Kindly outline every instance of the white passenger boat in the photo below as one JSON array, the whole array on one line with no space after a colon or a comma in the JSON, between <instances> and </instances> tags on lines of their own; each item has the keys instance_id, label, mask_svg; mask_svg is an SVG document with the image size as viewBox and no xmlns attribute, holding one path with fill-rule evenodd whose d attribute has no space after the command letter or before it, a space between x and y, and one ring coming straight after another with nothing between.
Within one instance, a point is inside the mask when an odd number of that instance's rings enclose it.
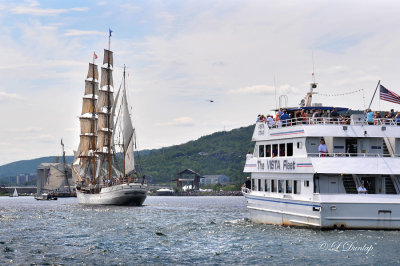
<instances>
[{"instance_id":1,"label":"white passenger boat","mask_svg":"<svg viewBox=\"0 0 400 266\"><path fill-rule=\"evenodd\" d=\"M373 125L366 124L363 114L353 114L349 122L334 121L330 118L314 118L289 119L287 125L271 125L271 129L265 122L257 122L252 139L255 143L254 155L247 157L244 172L251 173L251 189L242 189L252 221L259 223L313 227L324 229L342 228L351 229L400 229L400 126L390 119L377 119ZM305 105L295 109L308 110L332 110L333 107L311 106L312 88L305 98ZM319 153L318 148L322 138L326 141L327 153ZM365 184L368 194L358 194L357 190L361 183ZM314 89L317 84L311 84ZM341 111L347 110L341 107Z\"/></svg>"}]
</instances>

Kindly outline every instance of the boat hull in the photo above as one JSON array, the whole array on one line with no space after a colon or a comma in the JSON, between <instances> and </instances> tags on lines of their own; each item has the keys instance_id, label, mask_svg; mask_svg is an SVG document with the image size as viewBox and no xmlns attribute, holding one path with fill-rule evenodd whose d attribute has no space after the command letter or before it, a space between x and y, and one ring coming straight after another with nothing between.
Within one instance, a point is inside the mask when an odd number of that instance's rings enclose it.
<instances>
[{"instance_id":1,"label":"boat hull","mask_svg":"<svg viewBox=\"0 0 400 266\"><path fill-rule=\"evenodd\" d=\"M77 191L77 199L79 204L86 205L116 205L137 206L141 206L145 200L147 196L147 185L137 184L123 184L121 185L117 185L101 189L100 193L88 193L81 191Z\"/></svg>"},{"instance_id":2,"label":"boat hull","mask_svg":"<svg viewBox=\"0 0 400 266\"><path fill-rule=\"evenodd\" d=\"M315 202L307 202L303 201L279 198L260 196L245 194L247 202L247 207L250 213L250 217L253 222L258 223L292 226L321 227L320 219L319 204Z\"/></svg>"},{"instance_id":3,"label":"boat hull","mask_svg":"<svg viewBox=\"0 0 400 266\"><path fill-rule=\"evenodd\" d=\"M320 228L321 229L361 229L384 230L400 230L400 201L393 196L393 199L380 202L375 198L373 202L367 202L371 200L364 200L358 195L353 195L354 199L350 201L336 202L329 200L325 202L317 201L302 201L296 200L244 194L248 202L247 207L250 213L250 217L253 222L258 223L292 226ZM334 198L334 196L329 196L330 199Z\"/></svg>"}]
</instances>

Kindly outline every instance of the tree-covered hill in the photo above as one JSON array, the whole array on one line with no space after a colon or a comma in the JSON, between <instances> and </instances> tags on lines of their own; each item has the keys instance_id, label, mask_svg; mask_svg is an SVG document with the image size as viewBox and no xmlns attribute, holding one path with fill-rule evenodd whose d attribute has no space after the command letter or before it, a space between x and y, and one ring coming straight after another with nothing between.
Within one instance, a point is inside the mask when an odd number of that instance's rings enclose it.
<instances>
[{"instance_id":1,"label":"tree-covered hill","mask_svg":"<svg viewBox=\"0 0 400 266\"><path fill-rule=\"evenodd\" d=\"M175 178L178 171L188 168L198 171L202 175L206 175L223 174L231 177L235 181L242 181L243 177L243 171L245 160L245 156L248 150L253 149L253 145L251 142L251 137L255 126L253 125L228 131L218 132L202 137L197 140L191 141L184 144L167 147L159 149L141 151L136 154L137 162L143 170L143 174L151 177L151 182L154 183L168 182ZM0 166L0 177L16 176L22 174L36 173L37 166L42 163L56 162L56 156L51 156L28 160L18 161ZM66 156L67 163L71 163L74 157Z\"/></svg>"},{"instance_id":2,"label":"tree-covered hill","mask_svg":"<svg viewBox=\"0 0 400 266\"><path fill-rule=\"evenodd\" d=\"M239 182L243 180L243 170L247 151L254 148L251 139L254 129L254 125L249 126L240 128L229 131L218 132L202 137L197 140L183 144L155 150L145 151L139 153L138 160L143 169L145 174L151 177L153 183L166 182L170 181L175 178L179 171L188 168L197 171L202 175L206 175L223 174L231 177L233 181Z\"/></svg>"}]
</instances>

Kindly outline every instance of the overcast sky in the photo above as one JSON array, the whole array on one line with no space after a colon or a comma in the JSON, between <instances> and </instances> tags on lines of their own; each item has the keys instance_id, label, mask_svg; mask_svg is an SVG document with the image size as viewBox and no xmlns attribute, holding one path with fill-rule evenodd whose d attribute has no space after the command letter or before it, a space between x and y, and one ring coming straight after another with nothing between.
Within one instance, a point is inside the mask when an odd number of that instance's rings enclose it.
<instances>
[{"instance_id":1,"label":"overcast sky","mask_svg":"<svg viewBox=\"0 0 400 266\"><path fill-rule=\"evenodd\" d=\"M114 84L118 87L122 76L121 67L125 64L128 68L128 99L132 105L133 121L137 127L138 149L158 148L183 143L217 131L228 130L253 124L258 113L268 114L276 106L275 93L288 95L288 104L296 107L308 89L314 65L319 95L314 96L314 102L360 109L368 105L379 79L390 90L400 93L400 39L398 32L400 21L400 1L250 1L183 0L179 1L55 1L0 1L0 43L2 54L0 68L0 119L2 123L0 134L0 165L18 160L61 154L60 139L63 138L68 154L77 149L79 138L79 119L87 69L94 50L102 60L103 48L107 47L108 29L114 30L110 48L115 52ZM372 104L373 109L399 109L397 105L376 100ZM325 96L329 94L349 93L361 89L365 90L344 96Z\"/></svg>"}]
</instances>

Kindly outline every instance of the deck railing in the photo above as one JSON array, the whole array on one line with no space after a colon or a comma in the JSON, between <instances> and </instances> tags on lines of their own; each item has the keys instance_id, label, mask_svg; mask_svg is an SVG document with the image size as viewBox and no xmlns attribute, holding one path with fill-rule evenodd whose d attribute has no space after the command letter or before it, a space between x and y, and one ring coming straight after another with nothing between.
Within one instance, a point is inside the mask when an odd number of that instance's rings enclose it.
<instances>
[{"instance_id":1,"label":"deck railing","mask_svg":"<svg viewBox=\"0 0 400 266\"><path fill-rule=\"evenodd\" d=\"M294 118L283 120L274 121L269 123L268 121L258 122L259 123L264 123L270 128L277 128L294 126L299 125L381 125L379 126L385 125L389 125L394 126L399 125L400 127L400 122L396 122L396 119L382 118L375 118L373 124L372 122L368 123L367 121L355 119L348 118L344 118L320 117L316 118L308 117L304 118L300 117L301 118Z\"/></svg>"}]
</instances>

